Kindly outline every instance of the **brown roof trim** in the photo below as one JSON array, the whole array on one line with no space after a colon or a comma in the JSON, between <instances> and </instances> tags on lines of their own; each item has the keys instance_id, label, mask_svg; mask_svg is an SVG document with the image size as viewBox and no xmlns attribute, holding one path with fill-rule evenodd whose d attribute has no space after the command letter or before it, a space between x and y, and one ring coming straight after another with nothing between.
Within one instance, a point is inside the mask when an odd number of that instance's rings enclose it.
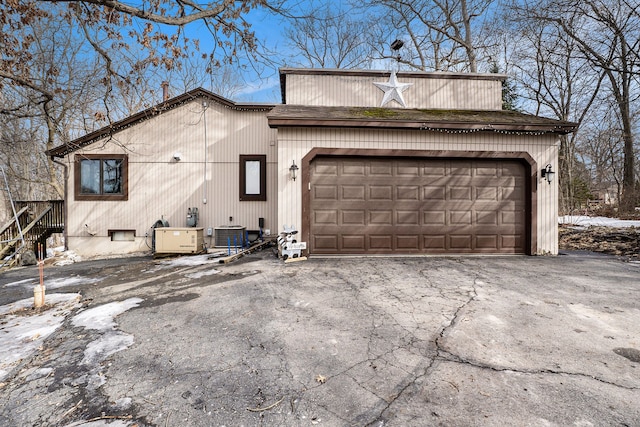
<instances>
[{"instance_id":1,"label":"brown roof trim","mask_svg":"<svg viewBox=\"0 0 640 427\"><path fill-rule=\"evenodd\" d=\"M398 71L396 76L400 77L428 79L453 79L476 80L504 80L508 77L504 74L490 73L466 73L446 72L406 71ZM392 71L385 70L323 69L293 68L280 68L280 75L292 74L303 75L322 75L356 76L359 77L365 76L376 77L388 77Z\"/></svg>"},{"instance_id":2,"label":"brown roof trim","mask_svg":"<svg viewBox=\"0 0 640 427\"><path fill-rule=\"evenodd\" d=\"M267 114L269 126L273 128L286 127L346 127L359 128L414 129L447 132L477 132L481 131L511 133L542 134L546 133L565 134L573 132L578 128L576 123L562 121L510 111L442 110L396 109L357 107L313 107L282 105L276 107Z\"/></svg>"},{"instance_id":3,"label":"brown roof trim","mask_svg":"<svg viewBox=\"0 0 640 427\"><path fill-rule=\"evenodd\" d=\"M175 97L142 111L87 134L68 143L58 146L46 151L46 154L51 157L63 157L81 148L104 138L110 137L116 133L129 127L199 98L206 98L223 106L232 109L240 111L264 111L271 110L275 104L247 103L237 103L202 88L197 88Z\"/></svg>"},{"instance_id":4,"label":"brown roof trim","mask_svg":"<svg viewBox=\"0 0 640 427\"><path fill-rule=\"evenodd\" d=\"M282 101L286 105L286 75L299 75L338 76L369 77L385 78L390 76L391 71L379 70L343 69L317 69L283 67L279 69ZM465 80L490 80L505 81L507 77L505 74L489 73L470 73L442 72L436 71L432 72L420 71L397 71L397 76L401 78L442 79Z\"/></svg>"}]
</instances>

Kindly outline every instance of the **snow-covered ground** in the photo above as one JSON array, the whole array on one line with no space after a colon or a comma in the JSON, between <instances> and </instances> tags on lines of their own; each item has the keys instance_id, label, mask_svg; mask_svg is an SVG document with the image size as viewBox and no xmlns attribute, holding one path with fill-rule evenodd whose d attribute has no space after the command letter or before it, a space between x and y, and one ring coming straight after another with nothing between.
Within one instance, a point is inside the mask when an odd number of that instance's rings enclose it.
<instances>
[{"instance_id":1,"label":"snow-covered ground","mask_svg":"<svg viewBox=\"0 0 640 427\"><path fill-rule=\"evenodd\" d=\"M24 309L30 309L34 303L33 298L20 300L0 307L0 319L2 320L0 328L0 382L4 379L11 369L18 365L20 361L34 353L44 340L56 330L62 323L67 315L78 306L81 296L76 293L62 293L58 294L47 294L44 302L52 307L43 311L25 312ZM43 376L49 374L42 371Z\"/></svg>"},{"instance_id":2,"label":"snow-covered ground","mask_svg":"<svg viewBox=\"0 0 640 427\"><path fill-rule=\"evenodd\" d=\"M595 217L575 215L567 215L559 217L559 223L586 227L591 226L601 226L618 228L635 227L640 227L640 221L636 220L622 220L613 218L601 217Z\"/></svg>"},{"instance_id":3,"label":"snow-covered ground","mask_svg":"<svg viewBox=\"0 0 640 427\"><path fill-rule=\"evenodd\" d=\"M3 380L21 361L35 353L45 339L61 326L63 322L80 304L81 295L77 293L56 293L45 295L45 309L41 311L30 310L33 305L33 298L20 300L0 307L0 389ZM100 387L105 381L100 362L112 354L127 348L134 342L134 336L116 330L115 316L139 305L143 300L139 298L131 298L124 301L110 303L90 308L80 312L72 320L73 325L99 331L102 335L87 345L82 363L91 366L88 387L93 388ZM65 427L103 427L107 425L103 420L97 421L79 421ZM52 368L42 368L36 370L29 378L36 379L52 374ZM111 420L108 427L126 427L136 425L130 421ZM22 286L32 282L27 280L13 283L6 286ZM131 402L121 402L125 407Z\"/></svg>"},{"instance_id":4,"label":"snow-covered ground","mask_svg":"<svg viewBox=\"0 0 640 427\"><path fill-rule=\"evenodd\" d=\"M23 299L0 307L0 382L24 359L32 355L42 344L45 339L61 326L66 317L80 305L81 294L76 293L54 293L45 295L45 309L32 311L33 298ZM144 300L137 298L131 298L124 301L110 303L90 308L80 312L71 320L74 325L101 332L100 337L89 344L85 350L84 364L94 365L114 353L125 349L134 342L134 337L117 330L114 317L138 305ZM92 375L98 379L92 386L98 387L101 383L99 375ZM23 285L22 281L10 284L16 286ZM41 375L48 375L48 372L40 372Z\"/></svg>"}]
</instances>

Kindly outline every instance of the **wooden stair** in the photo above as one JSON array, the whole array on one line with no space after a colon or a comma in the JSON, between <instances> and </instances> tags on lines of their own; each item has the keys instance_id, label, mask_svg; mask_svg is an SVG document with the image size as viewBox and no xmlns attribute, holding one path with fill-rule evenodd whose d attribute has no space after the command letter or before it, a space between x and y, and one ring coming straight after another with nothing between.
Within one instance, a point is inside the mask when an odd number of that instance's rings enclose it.
<instances>
[{"instance_id":1,"label":"wooden stair","mask_svg":"<svg viewBox=\"0 0 640 427\"><path fill-rule=\"evenodd\" d=\"M61 233L64 229L64 201L58 200L49 201L15 201L17 211L16 216L0 229L0 262L6 258L14 256L25 250L32 249L36 254L39 249L46 253L46 240L54 233ZM21 231L25 245L21 245L23 240L20 236Z\"/></svg>"}]
</instances>

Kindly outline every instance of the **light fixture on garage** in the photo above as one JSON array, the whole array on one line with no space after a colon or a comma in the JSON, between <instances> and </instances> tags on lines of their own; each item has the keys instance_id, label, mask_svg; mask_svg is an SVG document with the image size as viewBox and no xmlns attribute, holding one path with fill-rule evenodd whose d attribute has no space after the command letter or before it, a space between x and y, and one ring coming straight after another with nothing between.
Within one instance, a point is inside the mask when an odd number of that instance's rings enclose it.
<instances>
[{"instance_id":1,"label":"light fixture on garage","mask_svg":"<svg viewBox=\"0 0 640 427\"><path fill-rule=\"evenodd\" d=\"M290 175L292 180L295 181L297 177L297 172L299 169L297 165L295 163L295 159L294 161L293 159L292 164L289 169Z\"/></svg>"},{"instance_id":2,"label":"light fixture on garage","mask_svg":"<svg viewBox=\"0 0 640 427\"><path fill-rule=\"evenodd\" d=\"M548 164L541 171L541 177L546 179L550 185L554 177L555 173L552 169L552 165Z\"/></svg>"}]
</instances>

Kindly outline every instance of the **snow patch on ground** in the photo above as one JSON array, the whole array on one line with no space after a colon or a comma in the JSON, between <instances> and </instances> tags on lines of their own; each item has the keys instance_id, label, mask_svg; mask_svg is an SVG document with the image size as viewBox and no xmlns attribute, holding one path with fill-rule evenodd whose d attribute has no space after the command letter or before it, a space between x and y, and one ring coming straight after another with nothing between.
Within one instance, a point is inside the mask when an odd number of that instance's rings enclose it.
<instances>
[{"instance_id":1,"label":"snow patch on ground","mask_svg":"<svg viewBox=\"0 0 640 427\"><path fill-rule=\"evenodd\" d=\"M82 258L73 251L68 250L60 253L59 256L57 254L55 255L60 258L53 263L53 264L57 266L61 266L68 265L78 262L82 261Z\"/></svg>"},{"instance_id":2,"label":"snow patch on ground","mask_svg":"<svg viewBox=\"0 0 640 427\"><path fill-rule=\"evenodd\" d=\"M14 287L21 286L28 287L35 286L37 283L37 279L33 278L31 279L26 279L19 281L5 284L3 287Z\"/></svg>"},{"instance_id":3,"label":"snow patch on ground","mask_svg":"<svg viewBox=\"0 0 640 427\"><path fill-rule=\"evenodd\" d=\"M208 264L215 264L219 261L209 259L210 255L205 254L203 255L185 256L161 261L157 264L166 267L181 267L198 266Z\"/></svg>"},{"instance_id":4,"label":"snow patch on ground","mask_svg":"<svg viewBox=\"0 0 640 427\"><path fill-rule=\"evenodd\" d=\"M46 279L44 283L47 290L56 289L67 287L75 285L91 284L99 282L103 279L101 278L92 278L92 279L81 277L62 278L54 279ZM26 288L30 288L38 284L37 279L27 279L16 282L9 283L4 285L3 287L13 287L22 286Z\"/></svg>"},{"instance_id":5,"label":"snow patch on ground","mask_svg":"<svg viewBox=\"0 0 640 427\"><path fill-rule=\"evenodd\" d=\"M115 317L140 304L144 300L140 298L130 298L123 301L118 301L101 305L84 311L75 316L72 320L73 325L87 329L96 330L103 333L97 339L88 344L84 352L84 357L81 364L90 365L90 376L86 379L88 389L96 389L106 383L106 377L101 371L101 362L114 353L124 350L134 343L134 336L120 331L116 330Z\"/></svg>"},{"instance_id":6,"label":"snow patch on ground","mask_svg":"<svg viewBox=\"0 0 640 427\"><path fill-rule=\"evenodd\" d=\"M45 284L48 289L54 289L76 285L87 284L93 284L101 281L104 278L94 278L76 277L71 278L57 279L45 280Z\"/></svg>"},{"instance_id":7,"label":"snow patch on ground","mask_svg":"<svg viewBox=\"0 0 640 427\"><path fill-rule=\"evenodd\" d=\"M92 365L105 359L110 355L125 349L132 345L134 341L134 336L120 332L116 332L114 333L109 333L90 343L85 350L84 357L81 364Z\"/></svg>"},{"instance_id":8,"label":"snow patch on ground","mask_svg":"<svg viewBox=\"0 0 640 427\"><path fill-rule=\"evenodd\" d=\"M218 270L213 269L211 270L203 271L194 273L186 274L185 277L193 279L198 279L203 277L220 273L220 271Z\"/></svg>"},{"instance_id":9,"label":"snow patch on ground","mask_svg":"<svg viewBox=\"0 0 640 427\"><path fill-rule=\"evenodd\" d=\"M33 354L46 338L58 328L73 309L78 306L81 296L75 292L67 294L48 294L45 298L45 305L51 308L36 312L23 312L18 315L19 311L33 307L33 298L21 300L0 307L0 351L0 380L6 377L10 371L24 359Z\"/></svg>"},{"instance_id":10,"label":"snow patch on ground","mask_svg":"<svg viewBox=\"0 0 640 427\"><path fill-rule=\"evenodd\" d=\"M118 315L123 313L131 308L136 307L143 301L141 298L131 298L126 300L109 303L103 305L88 309L80 313L73 318L72 323L76 326L84 327L86 329L92 329L102 331L108 331L113 329L116 325L114 318Z\"/></svg>"},{"instance_id":11,"label":"snow patch on ground","mask_svg":"<svg viewBox=\"0 0 640 427\"><path fill-rule=\"evenodd\" d=\"M601 217L595 217L576 215L559 216L559 224L575 225L584 227L593 226L601 226L618 228L635 227L640 227L640 221L636 220L622 220L613 218Z\"/></svg>"}]
</instances>

